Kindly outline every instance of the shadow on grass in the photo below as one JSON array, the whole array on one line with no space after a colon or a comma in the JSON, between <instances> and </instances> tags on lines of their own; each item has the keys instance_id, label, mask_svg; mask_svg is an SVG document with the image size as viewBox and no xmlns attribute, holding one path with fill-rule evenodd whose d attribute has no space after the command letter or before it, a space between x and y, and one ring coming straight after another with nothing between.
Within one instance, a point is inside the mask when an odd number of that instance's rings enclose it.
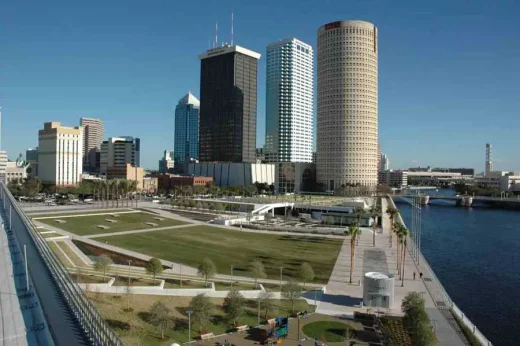
<instances>
[{"instance_id":1,"label":"shadow on grass","mask_svg":"<svg viewBox=\"0 0 520 346\"><path fill-rule=\"evenodd\" d=\"M148 323L150 323L152 317L151 313L147 312L140 312L136 314L138 315L137 316L144 321Z\"/></svg>"},{"instance_id":2,"label":"shadow on grass","mask_svg":"<svg viewBox=\"0 0 520 346\"><path fill-rule=\"evenodd\" d=\"M114 329L123 330L130 330L130 325L129 323L117 320L110 319L106 319L107 324L112 328Z\"/></svg>"}]
</instances>

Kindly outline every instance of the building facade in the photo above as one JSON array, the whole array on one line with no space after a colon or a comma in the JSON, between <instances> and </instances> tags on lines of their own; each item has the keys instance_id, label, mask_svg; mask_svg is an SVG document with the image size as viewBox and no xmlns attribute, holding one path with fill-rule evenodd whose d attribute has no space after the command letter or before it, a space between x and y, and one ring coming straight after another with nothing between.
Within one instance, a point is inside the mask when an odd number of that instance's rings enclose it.
<instances>
[{"instance_id":1,"label":"building facade","mask_svg":"<svg viewBox=\"0 0 520 346\"><path fill-rule=\"evenodd\" d=\"M494 168L493 166L492 149L492 145L489 143L487 143L486 146L486 153L485 170L485 174L486 176L492 172Z\"/></svg>"},{"instance_id":2,"label":"building facade","mask_svg":"<svg viewBox=\"0 0 520 346\"><path fill-rule=\"evenodd\" d=\"M186 164L192 159L199 159L199 123L200 119L199 115L200 103L198 99L189 92L189 93L179 100L175 110L175 124L174 145L175 153L174 160L176 165L175 170L180 173L184 172L186 168Z\"/></svg>"},{"instance_id":3,"label":"building facade","mask_svg":"<svg viewBox=\"0 0 520 346\"><path fill-rule=\"evenodd\" d=\"M397 171L385 170L387 171L382 171L378 173L378 185L384 185L395 188L402 188L408 186L408 173L410 172L404 171Z\"/></svg>"},{"instance_id":4,"label":"building facade","mask_svg":"<svg viewBox=\"0 0 520 346\"><path fill-rule=\"evenodd\" d=\"M312 163L292 162L275 163L275 180L274 189L275 193L299 193L312 191L316 181L316 165Z\"/></svg>"},{"instance_id":5,"label":"building facade","mask_svg":"<svg viewBox=\"0 0 520 346\"><path fill-rule=\"evenodd\" d=\"M58 122L46 122L42 130L39 130L38 161L38 176L43 183L60 186L67 186L76 185L80 182L83 169L83 128L79 126L77 127L64 127Z\"/></svg>"},{"instance_id":6,"label":"building facade","mask_svg":"<svg viewBox=\"0 0 520 346\"><path fill-rule=\"evenodd\" d=\"M381 153L380 160L379 159L380 165L379 170L380 172L384 172L390 170L390 161L388 155Z\"/></svg>"},{"instance_id":7,"label":"building facade","mask_svg":"<svg viewBox=\"0 0 520 346\"><path fill-rule=\"evenodd\" d=\"M268 44L266 58L267 62L266 81L266 129L265 148L266 162L272 163L283 162L312 162L313 134L313 51L312 46L294 38Z\"/></svg>"},{"instance_id":8,"label":"building facade","mask_svg":"<svg viewBox=\"0 0 520 346\"><path fill-rule=\"evenodd\" d=\"M100 174L107 174L108 168L119 167L126 167L127 164L138 167L140 166L140 139L131 137L111 137L106 141L101 144L100 165Z\"/></svg>"},{"instance_id":9,"label":"building facade","mask_svg":"<svg viewBox=\"0 0 520 346\"><path fill-rule=\"evenodd\" d=\"M6 151L0 151L0 179L2 179L2 181L6 182L6 174L8 158L7 153Z\"/></svg>"},{"instance_id":10,"label":"building facade","mask_svg":"<svg viewBox=\"0 0 520 346\"><path fill-rule=\"evenodd\" d=\"M26 154L25 156L26 160L30 165L27 171L27 177L30 178L36 178L38 175L38 148L33 149L29 148L30 149L26 149Z\"/></svg>"},{"instance_id":11,"label":"building facade","mask_svg":"<svg viewBox=\"0 0 520 346\"><path fill-rule=\"evenodd\" d=\"M137 190L142 192L143 188L144 169L141 167L137 167L128 163L123 166L117 166L109 167L106 174L106 179L121 179L137 181Z\"/></svg>"},{"instance_id":12,"label":"building facade","mask_svg":"<svg viewBox=\"0 0 520 346\"><path fill-rule=\"evenodd\" d=\"M104 131L103 122L101 119L91 118L80 118L80 126L82 126L84 130L83 138L84 142L83 145L83 155L84 153L83 161L84 169L90 171L95 172L99 170L99 165L97 167L96 154L100 152L101 146L104 136Z\"/></svg>"},{"instance_id":13,"label":"building facade","mask_svg":"<svg viewBox=\"0 0 520 346\"><path fill-rule=\"evenodd\" d=\"M318 66L317 81L318 102L317 109L317 181L324 185L326 190L332 191L348 184L360 184L366 186L376 186L378 178L378 54L377 28L372 23L361 21L339 21L326 24L318 29L318 41L317 62Z\"/></svg>"},{"instance_id":14,"label":"building facade","mask_svg":"<svg viewBox=\"0 0 520 346\"><path fill-rule=\"evenodd\" d=\"M244 162L255 163L257 102L257 79L258 61L260 54L239 46L224 46L208 50L199 56L201 60L200 103L199 160L203 162Z\"/></svg>"},{"instance_id":15,"label":"building facade","mask_svg":"<svg viewBox=\"0 0 520 346\"><path fill-rule=\"evenodd\" d=\"M174 163L175 163L173 158L174 156L174 152L172 151L165 150L163 156L163 157L159 162L159 173L173 173L174 167Z\"/></svg>"},{"instance_id":16,"label":"building facade","mask_svg":"<svg viewBox=\"0 0 520 346\"><path fill-rule=\"evenodd\" d=\"M197 164L189 164L188 174L193 176L212 177L214 180L216 185L221 187L232 186L240 186L251 185L257 182L260 183L264 183L270 185L275 183L275 164L261 164L239 163L199 163Z\"/></svg>"}]
</instances>

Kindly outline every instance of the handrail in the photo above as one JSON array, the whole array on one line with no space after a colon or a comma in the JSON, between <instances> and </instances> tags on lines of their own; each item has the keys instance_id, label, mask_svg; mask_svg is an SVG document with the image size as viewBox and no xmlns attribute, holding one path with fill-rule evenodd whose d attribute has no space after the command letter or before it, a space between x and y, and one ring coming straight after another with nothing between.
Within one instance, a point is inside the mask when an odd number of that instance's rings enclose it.
<instances>
[{"instance_id":1,"label":"handrail","mask_svg":"<svg viewBox=\"0 0 520 346\"><path fill-rule=\"evenodd\" d=\"M453 314L460 318L462 322L465 326L469 328L470 330L483 346L492 346L492 344L476 326L476 325L471 322L458 307L450 297L443 286L440 281L435 274L424 257L421 251L418 251L420 258L420 263L425 266L431 276L432 280L439 287L444 298L448 304ZM397 213L397 219L408 229L400 213ZM387 199L392 207L396 208L396 206L390 195L388 195ZM435 305L437 305L436 299L433 296L428 285L425 285L432 298L434 301ZM407 251L410 251L409 247Z\"/></svg>"},{"instance_id":2,"label":"handrail","mask_svg":"<svg viewBox=\"0 0 520 346\"><path fill-rule=\"evenodd\" d=\"M106 322L88 299L81 288L71 280L67 270L54 254L34 224L20 207L4 183L0 182L4 198L7 198L11 208L13 208L27 229L30 236L39 252L41 257L48 268L69 307L93 345L122 346L123 344L117 335Z\"/></svg>"}]
</instances>

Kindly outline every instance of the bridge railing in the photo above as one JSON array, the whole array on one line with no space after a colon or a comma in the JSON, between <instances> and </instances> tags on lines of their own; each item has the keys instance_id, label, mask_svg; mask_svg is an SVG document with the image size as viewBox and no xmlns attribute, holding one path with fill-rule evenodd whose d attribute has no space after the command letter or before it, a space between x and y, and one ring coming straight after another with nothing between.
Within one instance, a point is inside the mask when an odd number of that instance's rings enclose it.
<instances>
[{"instance_id":1,"label":"bridge railing","mask_svg":"<svg viewBox=\"0 0 520 346\"><path fill-rule=\"evenodd\" d=\"M8 204L4 208L11 208L18 216L27 229L28 232L38 250L40 255L50 272L68 305L87 336L93 345L122 346L123 344L119 338L101 316L96 309L88 299L81 288L71 279L67 270L64 266L54 254L32 221L28 217L16 201L4 183L0 182L3 198Z\"/></svg>"},{"instance_id":2,"label":"bridge railing","mask_svg":"<svg viewBox=\"0 0 520 346\"><path fill-rule=\"evenodd\" d=\"M492 346L492 344L476 326L476 325L471 322L458 307L450 297L437 277L420 251L417 252L419 256L421 265L425 267L432 280L440 290L445 302L451 310L461 321L473 334L479 341L482 345L487 346ZM437 299L435 298L433 293L430 289L429 285L425 285L428 291L437 306ZM400 213L398 213L396 219L401 222L401 224L408 228L405 223ZM394 202L390 196L387 196L387 199L392 207L396 207ZM407 249L410 251L410 248Z\"/></svg>"}]
</instances>

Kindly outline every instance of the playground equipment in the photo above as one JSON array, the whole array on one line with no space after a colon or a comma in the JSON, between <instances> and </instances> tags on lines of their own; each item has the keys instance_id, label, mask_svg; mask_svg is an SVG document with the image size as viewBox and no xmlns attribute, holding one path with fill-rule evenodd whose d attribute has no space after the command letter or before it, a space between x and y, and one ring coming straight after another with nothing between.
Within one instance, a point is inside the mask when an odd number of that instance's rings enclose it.
<instances>
[{"instance_id":1,"label":"playground equipment","mask_svg":"<svg viewBox=\"0 0 520 346\"><path fill-rule=\"evenodd\" d=\"M289 319L286 317L279 317L272 319L268 320L269 328L268 326L266 342L267 345L282 344L284 339L287 337L289 328Z\"/></svg>"}]
</instances>

